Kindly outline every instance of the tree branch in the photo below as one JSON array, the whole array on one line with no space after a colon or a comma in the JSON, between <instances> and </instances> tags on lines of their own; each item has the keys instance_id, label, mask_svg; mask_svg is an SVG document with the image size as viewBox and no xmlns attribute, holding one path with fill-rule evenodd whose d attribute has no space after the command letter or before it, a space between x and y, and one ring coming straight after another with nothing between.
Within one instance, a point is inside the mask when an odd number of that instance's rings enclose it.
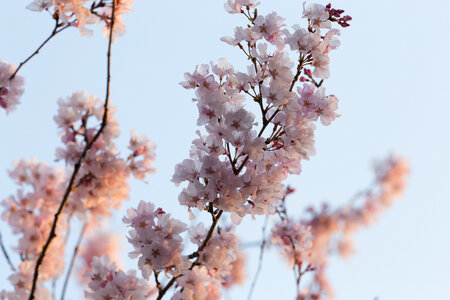
<instances>
[{"instance_id":1,"label":"tree branch","mask_svg":"<svg viewBox=\"0 0 450 300\"><path fill-rule=\"evenodd\" d=\"M16 272L16 269L11 261L6 249L3 243L1 231L0 234L0 247L2 251L4 256L8 263L12 271Z\"/></svg>"},{"instance_id":2,"label":"tree branch","mask_svg":"<svg viewBox=\"0 0 450 300\"><path fill-rule=\"evenodd\" d=\"M111 51L113 32L115 20L115 9L117 0L113 0L112 5L112 11L108 44L107 59L107 68L106 91L104 106L104 111L101 125L94 137L86 146L83 151L75 166L62 200L58 210L55 215L49 236L37 260L34 272L31 291L30 292L29 300L33 300L35 291L37 286L37 282L39 275L39 269L43 262L46 253L52 241L56 236L56 227L60 216L68 200L70 193L72 192L75 179L81 167L83 160L95 142L100 136L107 124L108 118L108 109L110 89L110 81Z\"/></svg>"},{"instance_id":3,"label":"tree branch","mask_svg":"<svg viewBox=\"0 0 450 300\"><path fill-rule=\"evenodd\" d=\"M50 35L48 37L30 56L20 63L18 67L15 71L10 77L9 80L12 80L16 76L18 72L23 66L24 65L36 55L37 55L42 48L56 35L67 28L70 27L70 24L64 25L66 26L62 25L65 23L59 23L59 19L57 16L55 19L55 26L52 31ZM59 27L63 26L62 27L62 28Z\"/></svg>"},{"instance_id":4,"label":"tree branch","mask_svg":"<svg viewBox=\"0 0 450 300\"><path fill-rule=\"evenodd\" d=\"M270 215L266 215L266 216L262 230L262 240L261 244L257 270L254 277L252 282L251 285L247 299L248 300L250 300L254 289L256 285L260 272L261 272L263 259L266 242L266 230L268 222L269 216Z\"/></svg>"}]
</instances>

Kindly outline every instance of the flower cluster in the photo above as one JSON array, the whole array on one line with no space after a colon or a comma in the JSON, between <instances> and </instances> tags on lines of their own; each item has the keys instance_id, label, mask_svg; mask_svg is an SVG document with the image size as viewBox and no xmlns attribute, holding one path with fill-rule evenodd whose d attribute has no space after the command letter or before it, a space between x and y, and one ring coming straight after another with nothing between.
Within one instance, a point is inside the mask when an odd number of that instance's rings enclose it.
<instances>
[{"instance_id":1,"label":"flower cluster","mask_svg":"<svg viewBox=\"0 0 450 300\"><path fill-rule=\"evenodd\" d=\"M16 76L12 77L16 69L14 66L0 60L0 107L6 111L6 113L11 112L19 103L19 99L23 92L24 79L20 76Z\"/></svg>"},{"instance_id":2,"label":"flower cluster","mask_svg":"<svg viewBox=\"0 0 450 300\"><path fill-rule=\"evenodd\" d=\"M188 270L178 281L178 285L182 288L171 298L174 300L199 300L220 299L221 296L220 289L221 286L219 281L213 279L208 273L208 269L205 267L195 267L191 270Z\"/></svg>"},{"instance_id":3,"label":"flower cluster","mask_svg":"<svg viewBox=\"0 0 450 300\"><path fill-rule=\"evenodd\" d=\"M231 262L231 269L229 275L225 276L223 279L222 286L227 289L231 288L237 285L243 285L244 282L247 276L245 269L247 257L245 253L240 250L238 250L236 254L236 258L235 260Z\"/></svg>"},{"instance_id":4,"label":"flower cluster","mask_svg":"<svg viewBox=\"0 0 450 300\"><path fill-rule=\"evenodd\" d=\"M283 194L284 186L281 182L290 174L298 174L301 169L301 160L314 153L314 132L316 128L314 122L320 119L324 125L328 125L336 118L337 98L327 94L321 82L329 76L329 52L339 46L339 42L335 37L340 31L331 28L330 13L325 6L316 5L307 8L304 15L312 25L305 29L295 25L293 33L283 27L283 19L274 13L263 16L250 9L258 4L253 1L230 0L225 7L231 13L243 13L251 23L247 27L236 27L234 37L226 37L221 40L241 49L250 62L246 72L235 71L234 67L223 58L218 64L211 63L211 72L208 65L201 65L192 73L185 73L186 80L180 84L187 89L195 89L199 116L197 124L204 125L206 132L193 141L190 157L177 166L172 181L177 184L184 182L189 183L179 196L180 204L201 209L210 205L232 214L233 219L238 222L245 214L273 214ZM247 97L259 105L262 121L257 121L254 115L244 104ZM294 66L286 49L287 44L299 58L295 73L291 72ZM299 80L304 83L294 89ZM329 29L324 33L323 28Z\"/></svg>"},{"instance_id":5,"label":"flower cluster","mask_svg":"<svg viewBox=\"0 0 450 300\"><path fill-rule=\"evenodd\" d=\"M94 257L92 264L92 271L85 274L91 279L88 286L91 291L86 291L85 295L87 299L102 300L106 299L117 300L145 300L151 295L153 291L145 280L137 278L134 271L130 271L126 273L121 270L117 270L115 263L110 264L109 258L106 255L101 257Z\"/></svg>"},{"instance_id":6,"label":"flower cluster","mask_svg":"<svg viewBox=\"0 0 450 300\"><path fill-rule=\"evenodd\" d=\"M84 276L88 271L92 271L92 263L95 257L108 256L114 263L120 267L120 236L117 234L113 234L105 231L97 232L89 228L89 231L92 231L91 235L80 245L78 270L79 279L83 282L86 278Z\"/></svg>"},{"instance_id":7,"label":"flower cluster","mask_svg":"<svg viewBox=\"0 0 450 300\"><path fill-rule=\"evenodd\" d=\"M181 233L186 231L186 225L178 220L172 218L160 208L156 209L152 203L148 203L141 201L136 209L129 209L127 213L127 217L124 217L124 223L133 228L130 232L129 242L133 245L134 251L129 255L134 258L139 257L139 261L138 265L143 277L148 279L153 271L159 272L162 271L175 275L179 274L180 270L185 269L188 262L181 255L183 248Z\"/></svg>"},{"instance_id":8,"label":"flower cluster","mask_svg":"<svg viewBox=\"0 0 450 300\"><path fill-rule=\"evenodd\" d=\"M311 233L311 228L297 222L285 218L283 221L276 224L273 226L271 234L271 242L281 248L282 255L286 258L291 266L298 264L309 259L312 245L313 237Z\"/></svg>"},{"instance_id":9,"label":"flower cluster","mask_svg":"<svg viewBox=\"0 0 450 300\"><path fill-rule=\"evenodd\" d=\"M129 164L130 170L135 178L140 179L144 179L147 174L155 171L152 164L155 159L154 148L155 150L155 144L146 137L147 136L142 135L138 137L136 131L132 131L130 141L129 148L132 152L128 159L129 159Z\"/></svg>"},{"instance_id":10,"label":"flower cluster","mask_svg":"<svg viewBox=\"0 0 450 300\"><path fill-rule=\"evenodd\" d=\"M216 235L212 236L207 244L205 244L205 239L208 239L204 226L200 224L196 228L190 231L191 241L196 242L199 246L206 245L201 252L190 256L198 258L177 282L177 287L182 288L174 295L174 299L197 299L201 300L212 299L221 299L221 288L230 286L237 283L242 276L242 271L236 270L236 266L238 249L238 238L233 233L231 228L223 230L219 230Z\"/></svg>"},{"instance_id":11,"label":"flower cluster","mask_svg":"<svg viewBox=\"0 0 450 300\"><path fill-rule=\"evenodd\" d=\"M134 2L134 0L64 0L35 0L26 7L30 10L39 12L44 10L50 12L54 18L62 21L61 26L65 24L79 28L81 35L92 35L92 30L86 28L86 25L95 24L100 21L105 24L104 28L105 36L109 31L112 15L112 5L113 1L116 1L114 35L123 35L125 32L125 26L122 17L122 15L131 11L131 7Z\"/></svg>"},{"instance_id":12,"label":"flower cluster","mask_svg":"<svg viewBox=\"0 0 450 300\"><path fill-rule=\"evenodd\" d=\"M15 288L14 292L0 291L0 300L19 300L28 299L30 294L31 285L34 268L34 261L24 260L19 266L19 271L8 277L8 279ZM35 300L48 300L52 299L50 293L47 289L43 287L39 287L35 293Z\"/></svg>"},{"instance_id":13,"label":"flower cluster","mask_svg":"<svg viewBox=\"0 0 450 300\"><path fill-rule=\"evenodd\" d=\"M10 177L20 186L16 196L11 196L2 201L2 205L5 209L2 217L11 227L14 234L20 235L16 249L22 260L19 266L19 271L15 272L9 279L14 288L14 293L3 292L7 299L24 299L23 295L28 294L35 262L43 246L47 240L63 191L64 176L61 170L56 170L42 163L38 163L34 160L26 161L21 160L15 163L14 169L9 172ZM58 278L63 272L65 263L64 258L61 254L65 249L65 240L67 228L67 218L63 217L57 229L57 235L45 258L53 263L42 265L41 282L46 281L52 278ZM44 297L45 292L38 290L38 294L43 293L38 299L50 299Z\"/></svg>"},{"instance_id":14,"label":"flower cluster","mask_svg":"<svg viewBox=\"0 0 450 300\"><path fill-rule=\"evenodd\" d=\"M190 227L188 232L191 242L197 245L199 250L189 255L182 255L184 247L183 239L181 235L187 229L185 224L173 218L160 208L156 209L153 204L141 201L136 209L129 209L123 221L131 227L128 240L134 246L134 251L129 254L134 258L139 257L138 266L144 278L148 279L153 273L157 281L159 274L164 272L167 277L179 278L176 286L180 288L174 297L178 299L192 299L194 294L196 299L216 299L220 297L222 286L228 287L234 284L238 284L242 278L242 269L232 264L237 260L238 248L238 237L232 233L232 228L218 229L216 233L209 232L202 223Z\"/></svg>"},{"instance_id":15,"label":"flower cluster","mask_svg":"<svg viewBox=\"0 0 450 300\"><path fill-rule=\"evenodd\" d=\"M66 234L70 217L75 213L83 222L92 223L102 217L109 216L112 208L117 208L123 200L128 199L128 180L131 174L140 179L144 179L147 174L153 171L152 164L154 158L153 143L143 136L136 138L135 133L131 139L129 148L132 152L127 160L120 158L112 140L119 135L117 120L113 116L113 107L110 112L108 122L104 125L100 124L104 115L104 106L97 97L90 97L87 93L77 92L65 100L60 100L58 113L55 117L55 121L61 130L61 137L64 147L57 148L56 158L65 160L67 168L66 176L61 170L57 170L36 161L18 161L9 176L21 187L16 195L3 200L2 204L5 208L2 218L13 228L13 233L21 235L17 249L23 261L21 265L35 262L48 238L54 221L55 214L59 208L74 168L79 164L81 155L85 152L84 160L74 180L74 186L64 211L56 227L56 236L45 256L45 260L53 263L44 263L40 269L40 283L61 275L64 268L64 252ZM22 281L12 281L16 291L21 288L17 283ZM103 129L94 142L95 136L103 125Z\"/></svg>"},{"instance_id":16,"label":"flower cluster","mask_svg":"<svg viewBox=\"0 0 450 300\"><path fill-rule=\"evenodd\" d=\"M279 245L290 263L292 262L293 252L298 246L293 242L296 235L307 227L314 237L307 255L302 257L296 264L302 263L310 266L309 270L314 270L313 280L310 284L309 288L302 290L302 299L333 299L333 290L327 279L326 270L330 254L338 253L342 256L347 256L353 252L353 235L356 230L372 223L383 210L389 207L394 199L401 197L405 186L406 176L409 172L407 162L403 159L392 156L375 165L376 182L375 187L356 195L364 198L364 202L360 205L352 203L342 208L331 211L328 205L323 205L319 211L313 208L308 209L309 215L297 222L289 221L283 217L281 222L275 225L272 235L272 243ZM284 242L280 238L284 232L275 228L283 228L288 225L296 230L286 231Z\"/></svg>"},{"instance_id":17,"label":"flower cluster","mask_svg":"<svg viewBox=\"0 0 450 300\"><path fill-rule=\"evenodd\" d=\"M296 222L287 215L285 197L294 191L283 183L289 174L300 174L303 161L314 154L316 124L330 125L338 116L338 98L327 93L323 83L329 76L330 51L340 47L340 31L332 26L348 27L351 17L330 5L304 4L303 18L307 19L307 26L294 25L292 29L286 28L283 18L274 12L263 16L258 13L256 0L228 0L224 7L230 14L242 14L249 24L236 27L233 36L222 37L222 41L242 51L248 61L247 69L237 70L225 59L196 67L193 73L185 73L185 80L180 84L187 89L194 89L199 114L197 124L202 127L192 145L188 158L176 166L172 180L176 185L185 184L177 200L187 208L193 221L196 217L191 209L207 212L213 220L209 228L196 220L189 226L148 202L141 201L137 207L129 209L122 221L130 227L128 240L134 249L129 255L138 259L137 265L144 280L138 278L135 271L125 272L117 268L114 238L104 234L91 234L89 230L107 217L127 199L131 175L142 180L153 171L154 145L148 138L133 131L128 145L129 155L122 157L113 142L119 135L119 127L107 93L105 103L85 92L77 92L59 102L58 112L54 119L59 129L63 145L56 150L56 159L65 163L65 173L32 160L17 162L9 176L21 187L16 194L1 202L6 209L2 217L19 237L17 249L21 259L17 269L9 278L14 288L13 292L0 291L0 299L53 299L46 287L49 280L58 278L64 270L64 255L71 219L75 214L84 224L67 276L71 273L79 245L81 261L78 266L89 284L84 296L89 299L145 300L157 293L160 300L170 288L176 300L206 300L221 299L222 290L243 282L245 257L239 250L239 240L232 225L219 223L220 216L229 213L233 223L238 224L246 215L278 215L281 220L272 228L270 241L280 249L296 276L298 299L317 299L332 298L333 294L325 273L329 254L335 252L345 256L352 251L352 235L359 228L372 222L376 216L402 194L408 169L406 161L392 157L376 166L376 187L362 194L364 201L362 205L352 205L332 211L325 205L321 210L309 209L308 216ZM34 11L48 11L56 22L52 35L41 45L39 49L53 36L65 28L78 27L82 34L92 34L87 25L101 22L106 36L114 25L110 42L125 32L122 15L130 11L134 0L35 0L26 7ZM0 106L8 112L13 109L22 93L23 79L14 75L15 67L0 61ZM305 272L314 272L309 287L301 290L300 281ZM81 243L86 229L90 235L89 241ZM151 287L146 280L153 276L156 287ZM44 264L36 263L38 257L46 259ZM108 67L107 85L109 91L110 75ZM185 252L193 247L197 249L189 254ZM108 66L111 48L108 44Z\"/></svg>"},{"instance_id":18,"label":"flower cluster","mask_svg":"<svg viewBox=\"0 0 450 300\"><path fill-rule=\"evenodd\" d=\"M142 179L153 170L151 165L154 159L154 144L144 136L137 138L133 132L129 148L133 153L125 160L119 156L113 141L119 134L118 122L113 116L114 108L110 107L108 113L108 121L98 138L94 141L100 125L101 129L104 116L104 106L96 96L91 97L85 92L77 92L64 100L60 98L58 113L55 117L55 122L61 130L61 137L64 147L58 148L56 153L57 159L63 159L69 167L76 165L88 145L93 141L92 147L86 152L83 165L78 173L76 184L76 188L73 192L69 204L69 211L81 217L88 212L94 217L108 215L110 207L118 208L123 200L128 199L128 191L129 187L127 182L131 173L137 178Z\"/></svg>"},{"instance_id":19,"label":"flower cluster","mask_svg":"<svg viewBox=\"0 0 450 300\"><path fill-rule=\"evenodd\" d=\"M222 229L210 239L207 245L200 255L199 260L209 271L215 279L217 279L221 285L225 283L229 280L228 275L230 277L233 266L233 262L235 262L237 258L238 248L238 238L233 232L232 227L227 229Z\"/></svg>"},{"instance_id":20,"label":"flower cluster","mask_svg":"<svg viewBox=\"0 0 450 300\"><path fill-rule=\"evenodd\" d=\"M10 177L20 186L16 196L11 196L2 201L2 205L5 209L2 218L13 228L13 233L21 235L18 242L17 251L24 260L29 260L34 261L40 253L42 247L46 241L51 228L54 215L58 208L61 197L62 197L64 177L61 170L56 170L42 163L38 163L34 160L26 161L21 160L15 163L14 169L9 172ZM54 262L43 267L49 269L44 273L48 276L46 278L58 276L64 267L64 262L63 258L59 256L59 252L64 248L64 222L62 222L60 228L60 233L52 247L48 258Z\"/></svg>"}]
</instances>

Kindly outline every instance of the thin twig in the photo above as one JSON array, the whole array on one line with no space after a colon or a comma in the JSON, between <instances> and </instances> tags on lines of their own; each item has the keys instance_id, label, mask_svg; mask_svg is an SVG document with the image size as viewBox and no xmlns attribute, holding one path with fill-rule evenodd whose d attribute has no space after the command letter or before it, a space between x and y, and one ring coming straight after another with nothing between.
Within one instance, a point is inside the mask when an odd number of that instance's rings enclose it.
<instances>
[{"instance_id":1,"label":"thin twig","mask_svg":"<svg viewBox=\"0 0 450 300\"><path fill-rule=\"evenodd\" d=\"M39 274L39 269L43 262L46 253L52 241L56 236L56 227L60 216L68 200L69 196L73 189L75 179L81 167L83 160L95 142L100 136L107 124L108 118L108 109L110 89L110 81L111 51L112 39L115 20L114 19L116 3L117 0L113 0L112 5L112 14L111 18L109 39L108 43L107 62L106 97L105 95L104 110L101 126L93 138L86 146L77 162L74 166L74 169L68 185L58 210L55 215L51 230L48 238L37 260L34 272L31 291L30 292L29 300L33 300Z\"/></svg>"},{"instance_id":2,"label":"thin twig","mask_svg":"<svg viewBox=\"0 0 450 300\"><path fill-rule=\"evenodd\" d=\"M293 89L295 85L298 80L300 75L303 68L304 59L302 54L300 53L298 62L299 62L298 66L297 67L297 71L291 83L291 85L289 91L291 92Z\"/></svg>"},{"instance_id":3,"label":"thin twig","mask_svg":"<svg viewBox=\"0 0 450 300\"><path fill-rule=\"evenodd\" d=\"M50 35L47 38L30 56L20 63L18 67L15 71L10 77L9 80L12 80L17 74L20 69L31 59L36 55L37 55L42 48L56 35L67 28L70 27L70 23L64 26L60 22L59 24L59 19L57 16L55 19L55 26L52 31ZM58 29L58 28L62 26L63 26L62 28Z\"/></svg>"},{"instance_id":4,"label":"thin twig","mask_svg":"<svg viewBox=\"0 0 450 300\"><path fill-rule=\"evenodd\" d=\"M3 243L1 231L0 233L0 246L4 256L8 263L12 271L16 272L16 269L11 261L6 249Z\"/></svg>"},{"instance_id":5,"label":"thin twig","mask_svg":"<svg viewBox=\"0 0 450 300\"><path fill-rule=\"evenodd\" d=\"M66 289L73 269L74 263L76 259L78 253L79 247L83 238L87 228L86 222L83 226L79 236L75 247L73 253L70 263L68 271L65 278L61 294L61 300L64 300Z\"/></svg>"},{"instance_id":6,"label":"thin twig","mask_svg":"<svg viewBox=\"0 0 450 300\"><path fill-rule=\"evenodd\" d=\"M299 291L301 275L301 266L302 262L301 261L298 265L297 260L296 246L291 236L287 236L290 242L293 249L294 258L294 262L293 269L295 281L296 282L297 300L299 297ZM296 267L298 267L298 271L297 273ZM297 275L298 273L298 277Z\"/></svg>"},{"instance_id":7,"label":"thin twig","mask_svg":"<svg viewBox=\"0 0 450 300\"><path fill-rule=\"evenodd\" d=\"M250 300L254 289L256 285L259 275L262 269L262 265L263 259L266 243L266 232L269 216L270 215L266 215L264 223L262 230L262 240L260 248L260 252L259 257L257 270L252 281L247 299L248 300Z\"/></svg>"},{"instance_id":8,"label":"thin twig","mask_svg":"<svg viewBox=\"0 0 450 300\"><path fill-rule=\"evenodd\" d=\"M155 279L156 286L159 292L160 290L161 292L161 284L158 278L159 274L160 273L155 270L153 270L154 275Z\"/></svg>"}]
</instances>

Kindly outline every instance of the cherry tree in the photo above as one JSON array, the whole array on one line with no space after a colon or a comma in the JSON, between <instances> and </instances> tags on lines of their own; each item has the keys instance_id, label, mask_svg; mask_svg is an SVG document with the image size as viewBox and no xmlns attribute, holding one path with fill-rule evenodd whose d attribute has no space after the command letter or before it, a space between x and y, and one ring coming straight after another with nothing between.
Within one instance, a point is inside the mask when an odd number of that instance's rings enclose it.
<instances>
[{"instance_id":1,"label":"cherry tree","mask_svg":"<svg viewBox=\"0 0 450 300\"><path fill-rule=\"evenodd\" d=\"M16 194L3 199L2 217L19 239L16 245L6 245L0 240L3 254L11 270L11 288L0 291L0 299L57 299L53 292L58 278L63 278L60 299L64 299L74 269L88 299L220 299L224 290L242 283L245 279L245 246L238 233L241 219L265 218L257 271L252 277L247 299L252 298L262 266L267 247L278 250L292 270L297 299L333 299L334 293L326 273L330 255L348 256L353 250L352 236L359 228L369 225L403 193L408 167L406 160L392 155L376 164L373 184L360 192L344 207L333 208L326 204L316 207L304 207L305 212L300 218L289 214L287 200L296 189L284 183L290 174L301 174L302 162L315 154L315 132L318 126L330 126L338 116L338 98L326 90L324 81L330 77L330 53L339 47L340 29L350 26L351 17L330 5L303 3L303 24L288 28L277 12L262 15L255 0L228 0L224 7L228 13L242 15L243 24L234 28L234 34L220 38L248 61L248 65L236 67L223 58L209 64L198 65L180 84L186 89L193 90L198 112L197 124L199 129L186 159L176 165L172 179L175 186L182 186L178 199L190 220L189 225L151 202L143 201L128 210L122 221L130 230L122 235L112 235L98 228L129 198L129 178L145 180L148 174L154 172L154 143L134 130L130 135L128 153L124 155L117 151L116 139L119 135L119 121L114 117L115 109L110 100L111 70L113 43L126 32L122 15L131 12L133 0L35 0L26 7L32 11L49 13L55 24L48 38L17 67L0 60L0 107L8 114L17 108L25 86L20 70L43 50L48 41L65 30L77 28L82 35L91 35L93 26L102 25L106 40L106 91L103 99L79 91L58 100L58 107L54 120L61 140L55 159L63 163L57 168L35 160L17 160L8 174L18 187ZM133 249L128 255L135 260L137 270L126 270L119 264L117 242L126 238ZM64 255L73 220L81 224L80 233L70 257ZM11 259L10 249L21 258L16 266ZM226 214L232 222L223 220Z\"/></svg>"}]
</instances>

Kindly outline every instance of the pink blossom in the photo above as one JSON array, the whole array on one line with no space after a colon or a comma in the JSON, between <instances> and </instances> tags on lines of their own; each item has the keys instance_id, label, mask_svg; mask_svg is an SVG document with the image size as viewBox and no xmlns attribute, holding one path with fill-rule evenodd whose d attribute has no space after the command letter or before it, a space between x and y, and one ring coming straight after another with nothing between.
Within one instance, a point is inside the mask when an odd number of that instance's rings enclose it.
<instances>
[{"instance_id":1,"label":"pink blossom","mask_svg":"<svg viewBox=\"0 0 450 300\"><path fill-rule=\"evenodd\" d=\"M153 292L148 284L145 280L137 278L134 271L130 271L126 273L121 270L117 270L115 263L110 264L110 260L108 256L103 256L101 257L94 257L92 263L92 271L86 273L86 277L90 278L90 281L88 285L89 290L85 291L85 297L88 299L101 300L106 299L129 300L146 300Z\"/></svg>"},{"instance_id":2,"label":"pink blossom","mask_svg":"<svg viewBox=\"0 0 450 300\"><path fill-rule=\"evenodd\" d=\"M109 232L102 231L100 232L95 232L90 236L84 242L80 247L78 259L80 262L78 265L78 269L79 279L83 280L84 274L89 271L92 271L91 265L93 261L94 257L108 256L112 260L117 264L119 260L120 242L120 236L116 234L109 233Z\"/></svg>"},{"instance_id":3,"label":"pink blossom","mask_svg":"<svg viewBox=\"0 0 450 300\"><path fill-rule=\"evenodd\" d=\"M181 233L186 231L186 225L178 220L172 218L161 209L154 210L153 204L141 201L137 209L129 209L126 217L122 220L131 227L129 241L134 247L134 251L129 254L133 257L139 257L138 265L144 278L148 279L153 270L159 271L164 270L169 273L178 274L186 263L181 256L181 252L183 248Z\"/></svg>"},{"instance_id":4,"label":"pink blossom","mask_svg":"<svg viewBox=\"0 0 450 300\"><path fill-rule=\"evenodd\" d=\"M244 6L246 8L251 8L255 7L260 4L254 0L227 0L227 2L225 5L225 10L231 14L240 13L242 13L241 12Z\"/></svg>"},{"instance_id":5,"label":"pink blossom","mask_svg":"<svg viewBox=\"0 0 450 300\"><path fill-rule=\"evenodd\" d=\"M16 76L10 80L16 69L14 66L0 60L0 107L4 109L8 113L14 110L19 103L19 99L23 92L24 79L20 76Z\"/></svg>"}]
</instances>

